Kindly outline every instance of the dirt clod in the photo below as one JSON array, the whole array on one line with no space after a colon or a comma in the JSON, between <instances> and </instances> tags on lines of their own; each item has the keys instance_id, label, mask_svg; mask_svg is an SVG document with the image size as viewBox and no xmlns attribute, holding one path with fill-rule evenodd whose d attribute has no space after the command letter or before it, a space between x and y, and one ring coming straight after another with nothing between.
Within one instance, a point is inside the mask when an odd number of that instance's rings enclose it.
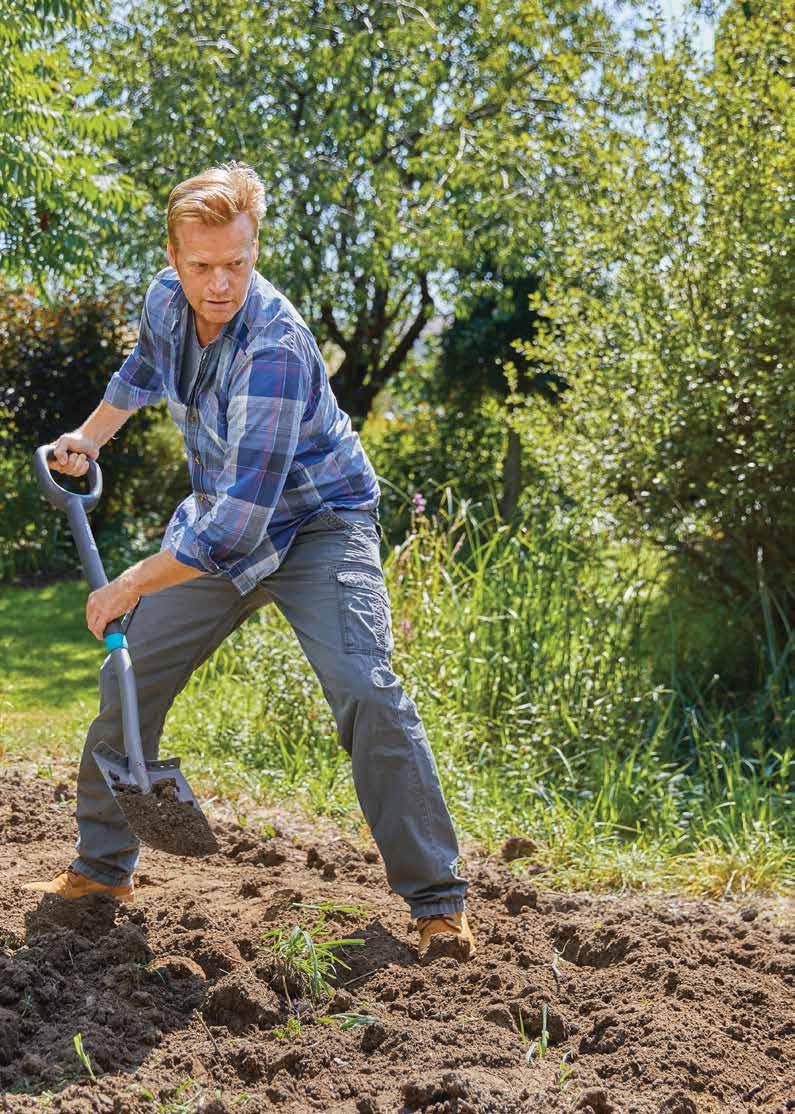
<instances>
[{"instance_id":1,"label":"dirt clod","mask_svg":"<svg viewBox=\"0 0 795 1114\"><path fill-rule=\"evenodd\" d=\"M136 835L149 847L188 857L200 857L218 851L218 845L201 810L191 801L179 799L177 784L175 778L162 778L153 782L151 792L143 793L138 785L117 780L114 786L114 796Z\"/></svg>"},{"instance_id":2,"label":"dirt clod","mask_svg":"<svg viewBox=\"0 0 795 1114\"><path fill-rule=\"evenodd\" d=\"M536 842L529 838L520 836L514 836L505 841L501 848L501 856L503 860L507 862L531 856L538 850Z\"/></svg>"},{"instance_id":3,"label":"dirt clod","mask_svg":"<svg viewBox=\"0 0 795 1114\"><path fill-rule=\"evenodd\" d=\"M216 1025L224 1026L234 1033L241 1033L252 1027L269 1028L279 1023L280 1015L280 1006L276 995L256 978L247 967L222 978L208 994L203 1011L206 1020Z\"/></svg>"}]
</instances>

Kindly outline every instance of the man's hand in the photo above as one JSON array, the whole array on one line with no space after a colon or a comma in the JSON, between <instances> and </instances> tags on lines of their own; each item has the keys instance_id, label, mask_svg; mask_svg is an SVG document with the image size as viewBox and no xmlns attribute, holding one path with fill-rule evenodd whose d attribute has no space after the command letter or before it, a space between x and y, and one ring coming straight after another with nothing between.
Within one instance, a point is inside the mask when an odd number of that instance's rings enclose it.
<instances>
[{"instance_id":1,"label":"man's hand","mask_svg":"<svg viewBox=\"0 0 795 1114\"><path fill-rule=\"evenodd\" d=\"M105 627L113 618L119 618L134 607L142 595L149 595L166 588L199 577L203 572L178 561L169 551L162 551L137 563L103 588L97 589L89 595L86 606L86 617L88 629L98 640L102 640Z\"/></svg>"},{"instance_id":2,"label":"man's hand","mask_svg":"<svg viewBox=\"0 0 795 1114\"><path fill-rule=\"evenodd\" d=\"M120 617L132 609L138 602L140 595L131 583L126 574L122 575L105 586L90 593L86 606L86 619L88 628L98 641L102 641L105 628L112 620Z\"/></svg>"},{"instance_id":3,"label":"man's hand","mask_svg":"<svg viewBox=\"0 0 795 1114\"><path fill-rule=\"evenodd\" d=\"M78 477L84 475L89 469L88 457L95 461L99 454L99 445L79 429L71 433L61 435L55 443L54 450L55 460L51 462L51 469L72 476Z\"/></svg>"}]
</instances>

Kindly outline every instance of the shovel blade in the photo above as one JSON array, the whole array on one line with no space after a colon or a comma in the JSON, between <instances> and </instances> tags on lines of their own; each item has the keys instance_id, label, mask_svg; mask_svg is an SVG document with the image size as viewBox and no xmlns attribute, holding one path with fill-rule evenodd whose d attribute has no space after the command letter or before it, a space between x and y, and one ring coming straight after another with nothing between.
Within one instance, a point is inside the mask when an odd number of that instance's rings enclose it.
<instances>
[{"instance_id":1,"label":"shovel blade","mask_svg":"<svg viewBox=\"0 0 795 1114\"><path fill-rule=\"evenodd\" d=\"M101 743L92 752L105 781L137 838L150 847L180 856L201 857L218 851L219 847L206 818L179 767L179 758L146 762L146 768L151 784L150 791L143 793L131 775L127 756L118 753L106 743Z\"/></svg>"}]
</instances>

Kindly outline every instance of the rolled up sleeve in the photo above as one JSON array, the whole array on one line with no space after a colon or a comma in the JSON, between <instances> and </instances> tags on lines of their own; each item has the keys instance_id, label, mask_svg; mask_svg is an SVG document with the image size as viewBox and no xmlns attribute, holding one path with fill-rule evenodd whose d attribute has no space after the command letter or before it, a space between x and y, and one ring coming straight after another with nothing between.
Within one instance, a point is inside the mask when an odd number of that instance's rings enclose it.
<instances>
[{"instance_id":1,"label":"rolled up sleeve","mask_svg":"<svg viewBox=\"0 0 795 1114\"><path fill-rule=\"evenodd\" d=\"M120 368L112 377L104 393L103 400L111 405L124 410L136 410L143 406L159 402L165 397L161 370L158 368L155 356L155 344L147 307L152 288L150 287L145 300L140 322L138 339L133 351Z\"/></svg>"},{"instance_id":2,"label":"rolled up sleeve","mask_svg":"<svg viewBox=\"0 0 795 1114\"><path fill-rule=\"evenodd\" d=\"M216 486L216 498L212 507L165 545L181 563L212 573L224 573L234 578L238 564L263 542L274 510L281 496L298 444L302 420L310 390L310 373L305 360L286 340L275 345L258 351L242 364L230 388L227 412L228 450L226 461Z\"/></svg>"}]
</instances>

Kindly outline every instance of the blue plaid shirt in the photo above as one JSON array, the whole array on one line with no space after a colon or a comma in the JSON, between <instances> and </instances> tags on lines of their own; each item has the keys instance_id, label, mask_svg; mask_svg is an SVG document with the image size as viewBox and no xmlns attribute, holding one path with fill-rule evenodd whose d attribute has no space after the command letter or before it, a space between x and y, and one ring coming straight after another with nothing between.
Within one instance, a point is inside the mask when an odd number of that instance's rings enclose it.
<instances>
[{"instance_id":1,"label":"blue plaid shirt","mask_svg":"<svg viewBox=\"0 0 795 1114\"><path fill-rule=\"evenodd\" d=\"M189 399L178 395L182 353L190 309L174 268L160 271L147 291L136 348L109 382L104 399L113 406L130 410L165 399L172 416L184 437L193 492L175 510L161 544L180 561L204 572L228 575L242 595L279 567L300 527L325 509L376 509L380 495L376 476L348 416L340 410L331 389L324 362L307 324L285 296L255 270L244 305L205 352Z\"/></svg>"}]
</instances>

